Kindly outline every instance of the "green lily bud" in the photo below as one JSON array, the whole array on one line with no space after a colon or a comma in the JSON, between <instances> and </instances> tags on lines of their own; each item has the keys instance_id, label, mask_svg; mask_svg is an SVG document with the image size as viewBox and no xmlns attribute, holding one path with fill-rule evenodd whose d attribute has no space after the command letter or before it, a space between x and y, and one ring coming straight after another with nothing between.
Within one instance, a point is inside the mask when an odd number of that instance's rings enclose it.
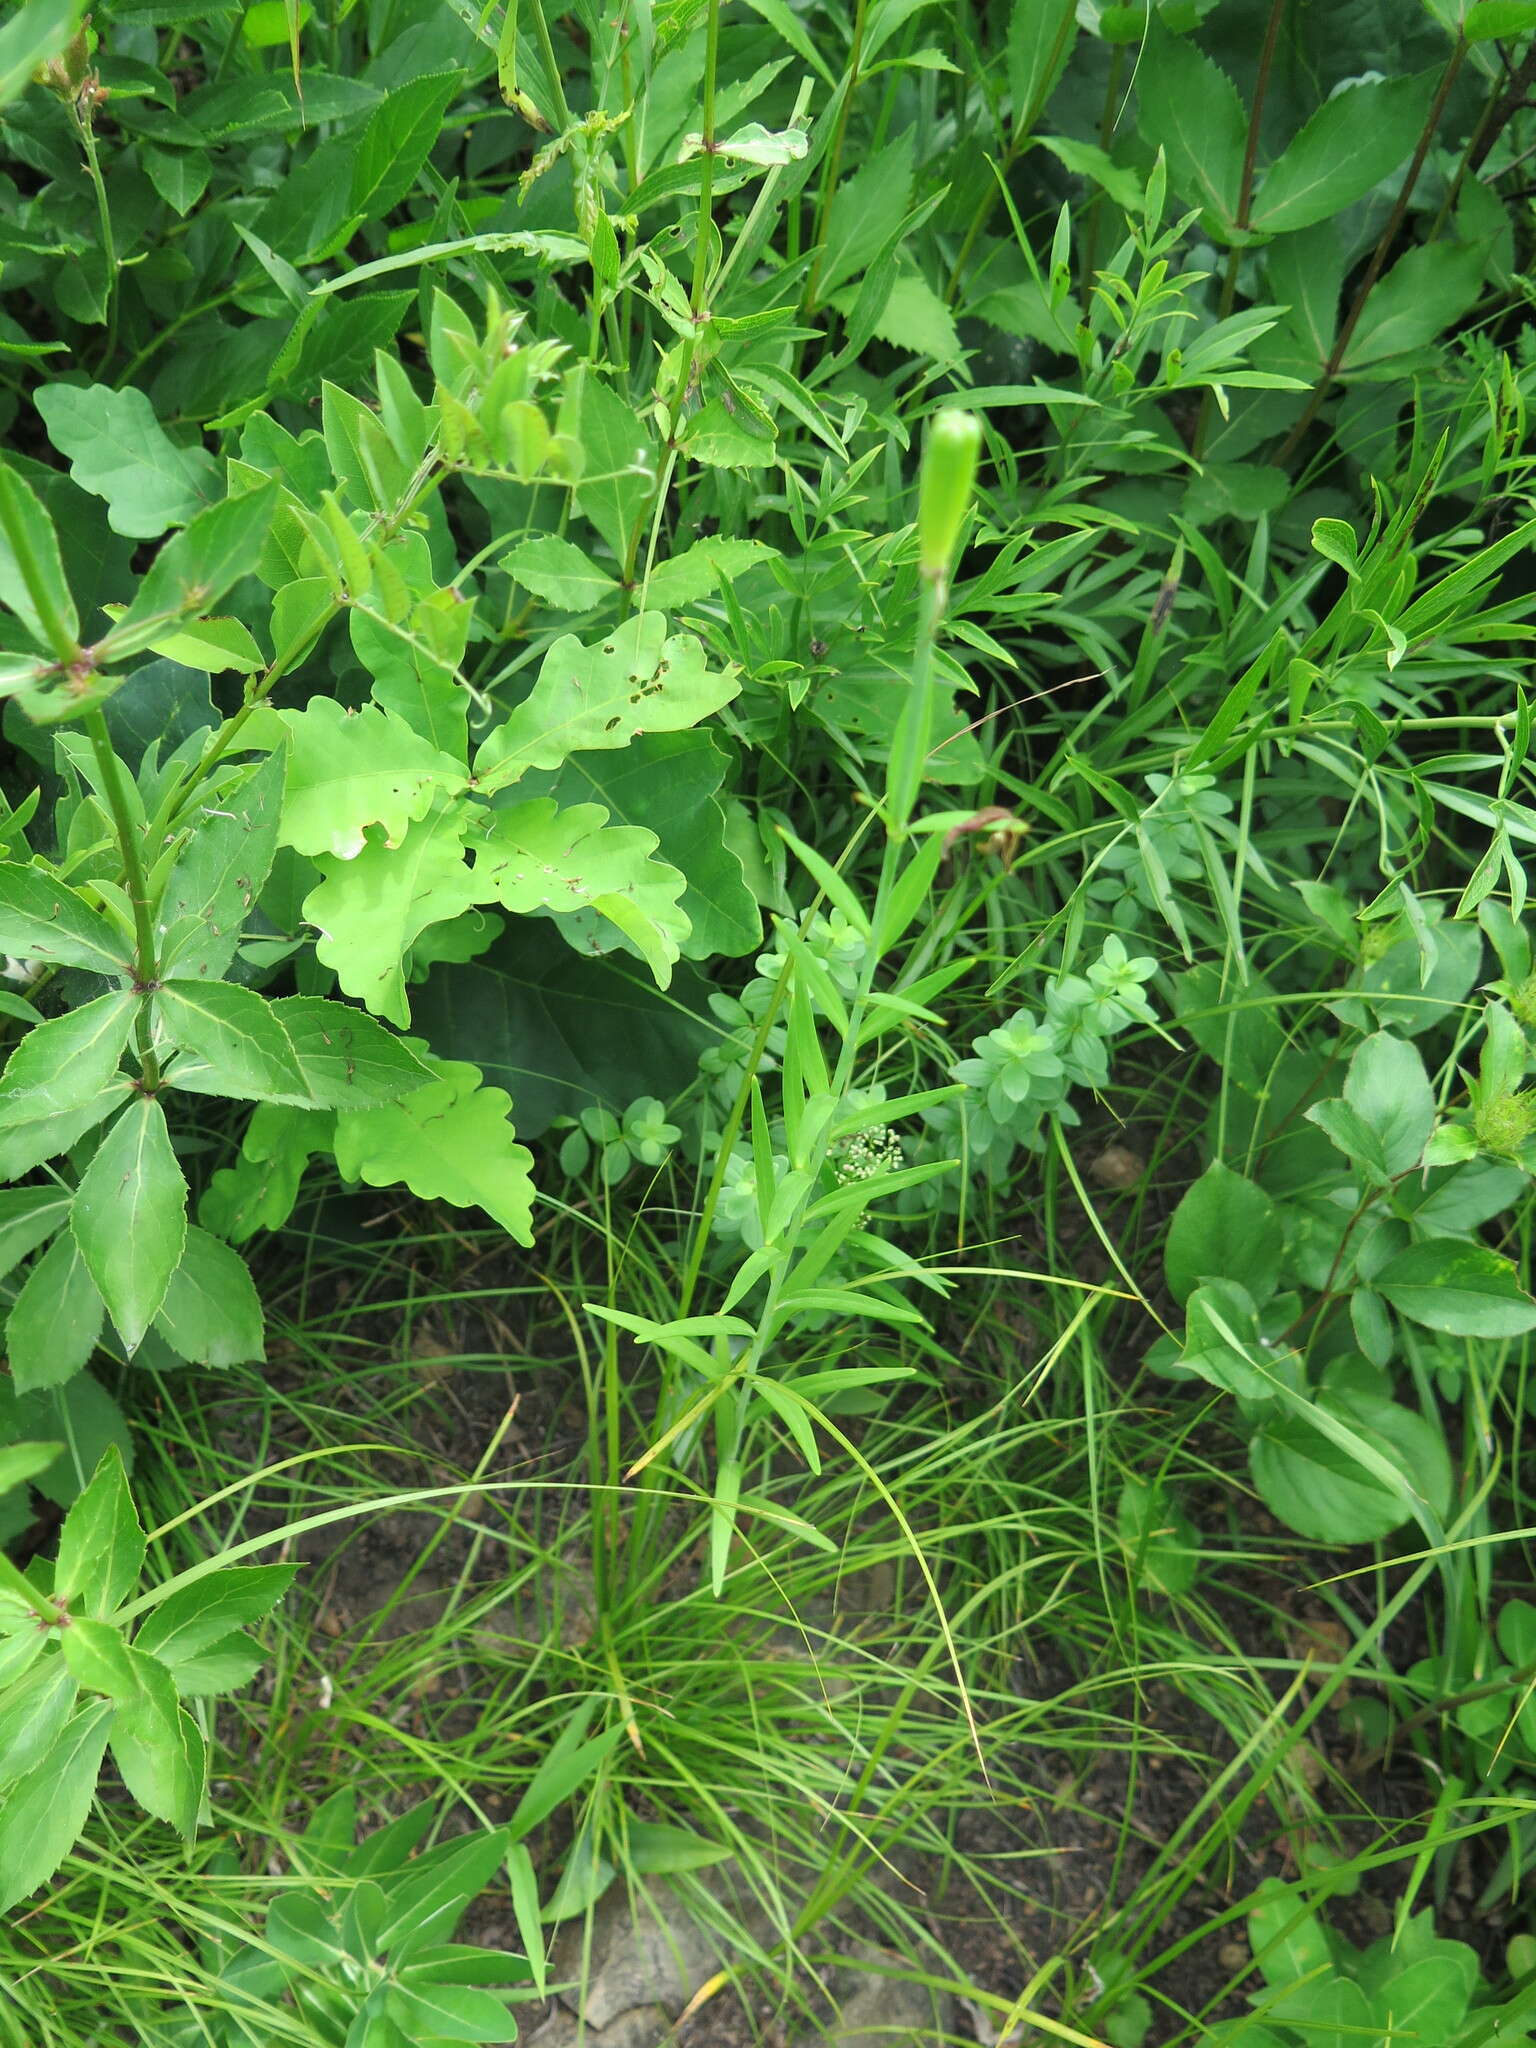
<instances>
[{"instance_id":1,"label":"green lily bud","mask_svg":"<svg viewBox=\"0 0 1536 2048\"><path fill-rule=\"evenodd\" d=\"M971 500L981 440L981 424L975 415L958 409L945 409L934 415L925 435L919 490L918 525L920 572L925 579L942 584L946 578L962 523Z\"/></svg>"}]
</instances>

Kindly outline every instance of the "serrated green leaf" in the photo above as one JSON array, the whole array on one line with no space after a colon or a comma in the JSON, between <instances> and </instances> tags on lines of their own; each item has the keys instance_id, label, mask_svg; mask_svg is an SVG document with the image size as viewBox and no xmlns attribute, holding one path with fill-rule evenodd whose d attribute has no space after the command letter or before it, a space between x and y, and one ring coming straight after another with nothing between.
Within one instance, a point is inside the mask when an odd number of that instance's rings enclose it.
<instances>
[{"instance_id":1,"label":"serrated green leaf","mask_svg":"<svg viewBox=\"0 0 1536 2048\"><path fill-rule=\"evenodd\" d=\"M1153 13L1136 69L1140 132L1152 148L1164 150L1170 182L1181 197L1203 209L1225 229L1235 227L1248 125L1242 102L1229 77L1191 42L1166 33Z\"/></svg>"},{"instance_id":2,"label":"serrated green leaf","mask_svg":"<svg viewBox=\"0 0 1536 2048\"><path fill-rule=\"evenodd\" d=\"M145 642L149 650L184 667L210 674L231 671L247 675L266 667L266 659L247 627L233 617L202 618L170 629ZM127 606L110 605L103 608L116 621L126 615Z\"/></svg>"},{"instance_id":3,"label":"serrated green leaf","mask_svg":"<svg viewBox=\"0 0 1536 2048\"><path fill-rule=\"evenodd\" d=\"M196 1226L189 1226L182 1260L174 1272L153 1327L182 1359L209 1366L225 1367L264 1359L264 1320L260 1297L243 1259L220 1240Z\"/></svg>"},{"instance_id":4,"label":"serrated green leaf","mask_svg":"<svg viewBox=\"0 0 1536 2048\"><path fill-rule=\"evenodd\" d=\"M397 716L373 704L350 713L332 698L316 697L302 710L282 714L292 739L279 842L311 856L330 855L345 862L358 858L368 843L368 827L382 826L385 846L399 846L411 824L424 818L439 792L456 792L466 785L464 765L432 746Z\"/></svg>"},{"instance_id":5,"label":"serrated green leaf","mask_svg":"<svg viewBox=\"0 0 1536 2048\"><path fill-rule=\"evenodd\" d=\"M535 798L494 812L474 837L474 882L481 900L493 899L513 913L587 913L610 921L641 952L659 985L665 987L688 932L688 919L678 906L686 885L681 872L654 859L657 837L641 827L608 825L608 812L597 804L580 804L561 810L551 798Z\"/></svg>"},{"instance_id":6,"label":"serrated green leaf","mask_svg":"<svg viewBox=\"0 0 1536 2048\"><path fill-rule=\"evenodd\" d=\"M266 1618L283 1598L300 1568L295 1564L224 1567L172 1593L150 1610L134 1638L137 1646L152 1653L175 1674L179 1667L226 1640L229 1636Z\"/></svg>"},{"instance_id":7,"label":"serrated green leaf","mask_svg":"<svg viewBox=\"0 0 1536 2048\"><path fill-rule=\"evenodd\" d=\"M650 611L625 621L603 640L587 645L569 635L552 644L529 696L489 736L476 756L475 773L478 787L487 795L513 784L527 768L556 768L572 752L623 747L642 732L676 732L696 725L736 697L740 686L734 670L710 670L702 644L691 635L668 636L664 616Z\"/></svg>"},{"instance_id":8,"label":"serrated green leaf","mask_svg":"<svg viewBox=\"0 0 1536 2048\"><path fill-rule=\"evenodd\" d=\"M1417 77L1365 80L1344 87L1321 105L1264 175L1250 213L1250 226L1262 233L1292 232L1337 215L1373 188L1410 155L1419 136L1433 94L1436 73Z\"/></svg>"},{"instance_id":9,"label":"serrated green leaf","mask_svg":"<svg viewBox=\"0 0 1536 2048\"><path fill-rule=\"evenodd\" d=\"M0 1785L7 1785L31 1771L43 1758L66 1723L78 1697L78 1683L60 1658L51 1654L10 1683L0 1697Z\"/></svg>"},{"instance_id":10,"label":"serrated green leaf","mask_svg":"<svg viewBox=\"0 0 1536 2048\"><path fill-rule=\"evenodd\" d=\"M196 513L183 530L160 548L131 604L101 644L101 657L116 659L151 646L164 637L165 622L205 614L240 579L254 572L277 499L276 486L265 480L251 490L226 498Z\"/></svg>"},{"instance_id":11,"label":"serrated green leaf","mask_svg":"<svg viewBox=\"0 0 1536 2048\"><path fill-rule=\"evenodd\" d=\"M731 584L757 562L775 557L776 550L754 539L712 537L696 542L684 552L655 564L642 594L646 605L668 611L705 597L722 583Z\"/></svg>"},{"instance_id":12,"label":"serrated green leaf","mask_svg":"<svg viewBox=\"0 0 1536 2048\"><path fill-rule=\"evenodd\" d=\"M133 1698L141 1685L132 1654L119 1629L105 1622L83 1617L72 1617L69 1627L62 1632L63 1660L81 1689L98 1693L116 1702Z\"/></svg>"},{"instance_id":13,"label":"serrated green leaf","mask_svg":"<svg viewBox=\"0 0 1536 2048\"><path fill-rule=\"evenodd\" d=\"M87 1364L101 1336L105 1305L72 1234L61 1234L33 1267L17 1295L6 1322L6 1350L16 1392L26 1393L55 1386L73 1376Z\"/></svg>"},{"instance_id":14,"label":"serrated green leaf","mask_svg":"<svg viewBox=\"0 0 1536 2048\"><path fill-rule=\"evenodd\" d=\"M135 1351L162 1303L185 1244L187 1186L169 1137L164 1111L157 1100L137 1096L108 1131L80 1182L70 1219L75 1239L128 1352Z\"/></svg>"},{"instance_id":15,"label":"serrated green leaf","mask_svg":"<svg viewBox=\"0 0 1536 2048\"><path fill-rule=\"evenodd\" d=\"M16 1047L0 1077L0 1132L14 1131L77 1112L105 1088L116 1072L136 1014L138 998L124 991L105 995L32 1028Z\"/></svg>"},{"instance_id":16,"label":"serrated green leaf","mask_svg":"<svg viewBox=\"0 0 1536 2048\"><path fill-rule=\"evenodd\" d=\"M358 855L348 860L318 859L322 882L304 900L303 915L318 931L316 958L333 970L342 989L402 1028L411 1022L404 976L404 957L425 928L461 915L490 892L472 876L464 855L463 835L471 820L464 807L448 803L408 826L399 840L390 843L381 827L367 832Z\"/></svg>"},{"instance_id":17,"label":"serrated green leaf","mask_svg":"<svg viewBox=\"0 0 1536 2048\"><path fill-rule=\"evenodd\" d=\"M52 445L69 460L72 479L85 490L106 500L112 531L137 539L156 538L172 526L184 525L216 496L220 471L204 448L178 445L165 433L145 392L133 385L117 391L105 385L78 386L61 383L45 384L35 397Z\"/></svg>"},{"instance_id":18,"label":"serrated green leaf","mask_svg":"<svg viewBox=\"0 0 1536 2048\"><path fill-rule=\"evenodd\" d=\"M532 1244L532 1155L515 1138L509 1116L511 1101L502 1089L480 1086L480 1069L470 1064L426 1058L436 1079L393 1105L338 1114L335 1147L338 1168L345 1177L378 1187L403 1184L424 1199L441 1199L460 1207L480 1206L522 1244Z\"/></svg>"},{"instance_id":19,"label":"serrated green leaf","mask_svg":"<svg viewBox=\"0 0 1536 2048\"><path fill-rule=\"evenodd\" d=\"M0 1807L0 1912L6 1912L51 1877L83 1829L92 1801L114 1709L104 1701L87 1707L65 1728L43 1760L30 1773L9 1789Z\"/></svg>"},{"instance_id":20,"label":"serrated green leaf","mask_svg":"<svg viewBox=\"0 0 1536 2048\"><path fill-rule=\"evenodd\" d=\"M145 1537L133 1504L123 1460L115 1445L107 1447L90 1481L66 1515L59 1542L54 1581L57 1596L67 1599L72 1611L108 1620L135 1589L146 1555Z\"/></svg>"},{"instance_id":21,"label":"serrated green leaf","mask_svg":"<svg viewBox=\"0 0 1536 2048\"><path fill-rule=\"evenodd\" d=\"M216 1076L219 1089L237 1099L307 1104L307 1090L291 1043L271 1004L253 990L228 981L182 982L166 981L154 998L156 1018L168 1041L206 1063ZM173 1069L170 1078L180 1084Z\"/></svg>"},{"instance_id":22,"label":"serrated green leaf","mask_svg":"<svg viewBox=\"0 0 1536 2048\"><path fill-rule=\"evenodd\" d=\"M173 1826L188 1841L195 1833L206 1773L205 1747L198 1726L180 1705L170 1672L153 1656L130 1650L139 1684L136 1694L118 1706L109 1733L112 1758L129 1792L147 1812Z\"/></svg>"},{"instance_id":23,"label":"serrated green leaf","mask_svg":"<svg viewBox=\"0 0 1536 2048\"><path fill-rule=\"evenodd\" d=\"M126 1074L107 1080L95 1094L73 1109L15 1125L0 1131L0 1178L15 1178L36 1166L67 1151L129 1098L135 1085Z\"/></svg>"},{"instance_id":24,"label":"serrated green leaf","mask_svg":"<svg viewBox=\"0 0 1536 2048\"><path fill-rule=\"evenodd\" d=\"M207 807L171 872L162 903L161 973L184 981L222 977L233 961L243 926L270 874L276 850L286 765L283 749L264 757L237 787L221 791L216 802Z\"/></svg>"},{"instance_id":25,"label":"serrated green leaf","mask_svg":"<svg viewBox=\"0 0 1536 2048\"><path fill-rule=\"evenodd\" d=\"M129 943L103 915L88 909L76 891L28 864L0 862L0 952L50 965L79 967L115 980L132 977Z\"/></svg>"}]
</instances>

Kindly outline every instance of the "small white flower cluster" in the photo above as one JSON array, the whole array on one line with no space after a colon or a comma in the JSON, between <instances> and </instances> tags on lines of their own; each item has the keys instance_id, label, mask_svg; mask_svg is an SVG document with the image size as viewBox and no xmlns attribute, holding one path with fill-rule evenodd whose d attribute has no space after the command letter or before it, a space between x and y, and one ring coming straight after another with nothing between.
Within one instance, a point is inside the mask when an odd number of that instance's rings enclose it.
<instances>
[{"instance_id":1,"label":"small white flower cluster","mask_svg":"<svg viewBox=\"0 0 1536 2048\"><path fill-rule=\"evenodd\" d=\"M887 1125L877 1125L851 1136L839 1146L835 1166L836 1176L840 1184L847 1185L870 1180L901 1169L905 1163L901 1142L895 1131Z\"/></svg>"}]
</instances>

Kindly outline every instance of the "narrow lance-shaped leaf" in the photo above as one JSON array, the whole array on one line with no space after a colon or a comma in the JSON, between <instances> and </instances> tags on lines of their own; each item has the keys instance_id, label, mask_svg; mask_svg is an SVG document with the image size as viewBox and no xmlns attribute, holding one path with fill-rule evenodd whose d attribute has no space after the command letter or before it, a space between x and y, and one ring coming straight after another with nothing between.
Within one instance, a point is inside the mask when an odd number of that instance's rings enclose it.
<instances>
[{"instance_id":1,"label":"narrow lance-shaped leaf","mask_svg":"<svg viewBox=\"0 0 1536 2048\"><path fill-rule=\"evenodd\" d=\"M55 660L67 658L78 642L79 617L65 578L57 535L45 507L18 474L0 459L0 602L17 617L37 647Z\"/></svg>"}]
</instances>

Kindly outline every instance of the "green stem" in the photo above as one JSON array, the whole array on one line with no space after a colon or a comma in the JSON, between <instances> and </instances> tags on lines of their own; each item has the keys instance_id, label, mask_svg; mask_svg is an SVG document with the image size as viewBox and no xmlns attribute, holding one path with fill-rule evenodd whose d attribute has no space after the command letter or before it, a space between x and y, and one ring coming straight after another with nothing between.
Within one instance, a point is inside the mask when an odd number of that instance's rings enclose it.
<instances>
[{"instance_id":1,"label":"green stem","mask_svg":"<svg viewBox=\"0 0 1536 2048\"><path fill-rule=\"evenodd\" d=\"M1245 233L1249 223L1261 121L1287 0L1272 0L1252 101L1235 220L1236 229ZM1224 320L1230 315L1235 297L1242 245L1235 243L1229 250L1217 319ZM1191 452L1199 460L1208 435L1214 400L1212 388L1207 387L1203 397Z\"/></svg>"},{"instance_id":2,"label":"green stem","mask_svg":"<svg viewBox=\"0 0 1536 2048\"><path fill-rule=\"evenodd\" d=\"M856 0L849 69L823 176L813 240L815 250L802 304L803 313L807 318L814 311L824 260L826 234L831 205L835 194L852 102L859 82L867 17L867 0Z\"/></svg>"},{"instance_id":3,"label":"green stem","mask_svg":"<svg viewBox=\"0 0 1536 2048\"><path fill-rule=\"evenodd\" d=\"M141 995L154 990L159 980L154 924L154 907L132 814L123 767L113 750L103 715L99 710L87 714L85 729L95 757L103 794L112 816L135 923L135 981ZM160 1073L152 1041L148 1004L141 1004L136 1033L143 1085L149 1093L159 1087Z\"/></svg>"},{"instance_id":4,"label":"green stem","mask_svg":"<svg viewBox=\"0 0 1536 2048\"><path fill-rule=\"evenodd\" d=\"M531 11L534 19L536 38L562 133L572 125L571 112L565 95L542 0L533 0Z\"/></svg>"},{"instance_id":5,"label":"green stem","mask_svg":"<svg viewBox=\"0 0 1536 2048\"><path fill-rule=\"evenodd\" d=\"M1062 5L1059 11L1055 42L1041 76L1042 81L1034 100L1025 109L1012 108L1014 129L1002 161L1000 177L994 178L970 225L950 275L945 294L946 303L953 306L974 247L989 224L1008 171L1026 148L1058 77L1064 46L1076 30L1076 13L1074 5ZM1026 0L1030 6L1044 5L1046 0Z\"/></svg>"},{"instance_id":6,"label":"green stem","mask_svg":"<svg viewBox=\"0 0 1536 2048\"><path fill-rule=\"evenodd\" d=\"M0 1591L7 1592L23 1603L41 1623L52 1626L59 1619L59 1610L34 1587L20 1570L4 1553L0 1550Z\"/></svg>"},{"instance_id":7,"label":"green stem","mask_svg":"<svg viewBox=\"0 0 1536 2048\"><path fill-rule=\"evenodd\" d=\"M103 360L110 359L115 346L118 305L118 262L107 194L96 147L91 113L82 111L77 99L70 102L71 113L86 160L89 175L95 191L105 264L107 285L106 332Z\"/></svg>"},{"instance_id":8,"label":"green stem","mask_svg":"<svg viewBox=\"0 0 1536 2048\"><path fill-rule=\"evenodd\" d=\"M1467 51L1467 44L1460 34L1444 72L1393 209L1373 251L1356 296L1323 369L1314 384L1302 414L1278 450L1274 460L1282 464L1292 456L1323 405L1344 358L1357 325L1400 230L1435 133Z\"/></svg>"},{"instance_id":9,"label":"green stem","mask_svg":"<svg viewBox=\"0 0 1536 2048\"><path fill-rule=\"evenodd\" d=\"M1524 103L1536 76L1536 39L1532 40L1519 66L1489 102L1468 143L1461 162L1437 213L1429 239L1436 240L1456 206L1467 179L1476 176L1508 122Z\"/></svg>"}]
</instances>

